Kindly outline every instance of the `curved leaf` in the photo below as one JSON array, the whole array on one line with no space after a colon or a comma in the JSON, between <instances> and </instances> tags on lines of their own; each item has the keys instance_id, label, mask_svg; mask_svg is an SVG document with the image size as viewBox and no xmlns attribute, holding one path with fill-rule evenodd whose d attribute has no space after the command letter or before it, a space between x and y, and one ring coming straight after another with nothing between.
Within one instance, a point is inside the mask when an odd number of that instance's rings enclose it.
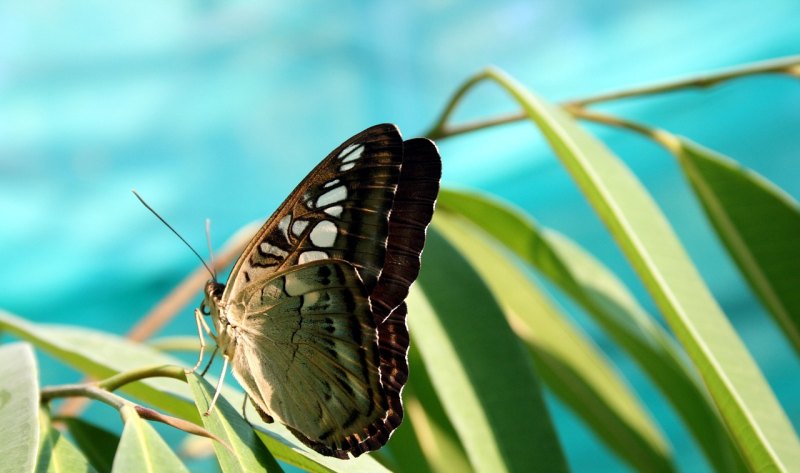
<instances>
[{"instance_id":1,"label":"curved leaf","mask_svg":"<svg viewBox=\"0 0 800 473\"><path fill-rule=\"evenodd\" d=\"M65 363L86 374L98 378L104 378L118 373L148 366L169 365L182 365L181 361L142 344L135 343L116 335L78 327L63 325L34 323L0 310L0 327L5 329L10 333L29 341ZM144 381L127 385L121 390L184 419L199 423L199 418L191 400L191 396L185 383L173 379L151 378Z\"/></svg>"},{"instance_id":2,"label":"curved leaf","mask_svg":"<svg viewBox=\"0 0 800 473\"><path fill-rule=\"evenodd\" d=\"M138 416L132 406L126 406L121 409L126 422L113 463L112 473L124 473L189 472L186 467L158 434L152 426Z\"/></svg>"},{"instance_id":3,"label":"curved leaf","mask_svg":"<svg viewBox=\"0 0 800 473\"><path fill-rule=\"evenodd\" d=\"M451 214L439 212L433 223L468 259L481 274L501 304L513 329L528 346L531 351L537 372L556 395L585 421L607 445L639 471L674 471L667 443L635 395L605 357L538 289L508 258L492 247L492 243L479 237L477 228Z\"/></svg>"},{"instance_id":4,"label":"curved leaf","mask_svg":"<svg viewBox=\"0 0 800 473\"><path fill-rule=\"evenodd\" d=\"M800 472L800 442L774 394L747 350L712 296L658 207L631 171L601 143L578 126L576 122L562 110L541 100L499 70L488 70L484 78L492 79L511 94L541 131L618 243L629 260L701 374L706 385L751 469L758 470L771 469Z\"/></svg>"},{"instance_id":5,"label":"curved leaf","mask_svg":"<svg viewBox=\"0 0 800 473\"><path fill-rule=\"evenodd\" d=\"M532 464L545 471L566 471L566 464L550 420L531 361L520 342L511 330L495 300L480 278L465 260L435 229L430 229L419 284L409 299L409 319L414 338L436 391L465 448L473 467L479 471L528 471Z\"/></svg>"},{"instance_id":6,"label":"curved leaf","mask_svg":"<svg viewBox=\"0 0 800 473\"><path fill-rule=\"evenodd\" d=\"M733 442L716 409L692 367L687 365L669 336L640 306L628 290L611 271L572 241L552 230L540 229L532 219L505 203L472 193L449 190L441 190L440 195L441 210L455 212L471 221L540 272L586 310L620 347L627 351L649 376L677 411L717 471L733 472L746 470L743 459Z\"/></svg>"},{"instance_id":7,"label":"curved leaf","mask_svg":"<svg viewBox=\"0 0 800 473\"><path fill-rule=\"evenodd\" d=\"M212 443L223 472L227 473L256 471L279 472L283 471L250 426L224 398L220 396L217 401L214 410L207 416L201 415L204 424L207 429L224 441L228 445L223 445L216 441ZM197 408L200 414L207 412L209 406L215 390L207 381L196 374L192 373L187 375L188 381L194 395Z\"/></svg>"},{"instance_id":8,"label":"curved leaf","mask_svg":"<svg viewBox=\"0 0 800 473\"><path fill-rule=\"evenodd\" d=\"M39 397L38 370L32 347L26 343L15 343L0 346L0 427L0 462L7 471L31 472L35 464L40 435L38 415Z\"/></svg>"},{"instance_id":9,"label":"curved leaf","mask_svg":"<svg viewBox=\"0 0 800 473\"><path fill-rule=\"evenodd\" d=\"M729 159L684 138L672 137L670 149L678 159L717 233L750 285L776 320L796 350L800 355L800 244L800 207L797 202L764 178Z\"/></svg>"}]
</instances>

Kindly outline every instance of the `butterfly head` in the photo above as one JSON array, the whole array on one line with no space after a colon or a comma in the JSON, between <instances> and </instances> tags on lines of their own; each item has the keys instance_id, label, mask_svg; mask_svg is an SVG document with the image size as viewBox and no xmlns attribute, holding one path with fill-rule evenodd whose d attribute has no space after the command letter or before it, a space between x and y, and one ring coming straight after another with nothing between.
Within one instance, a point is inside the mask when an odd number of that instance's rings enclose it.
<instances>
[{"instance_id":1,"label":"butterfly head","mask_svg":"<svg viewBox=\"0 0 800 473\"><path fill-rule=\"evenodd\" d=\"M204 292L205 294L204 299L201 305L201 310L204 315L210 315L214 312L216 312L222 297L225 288L224 284L218 282L214 279L211 279L206 283Z\"/></svg>"}]
</instances>

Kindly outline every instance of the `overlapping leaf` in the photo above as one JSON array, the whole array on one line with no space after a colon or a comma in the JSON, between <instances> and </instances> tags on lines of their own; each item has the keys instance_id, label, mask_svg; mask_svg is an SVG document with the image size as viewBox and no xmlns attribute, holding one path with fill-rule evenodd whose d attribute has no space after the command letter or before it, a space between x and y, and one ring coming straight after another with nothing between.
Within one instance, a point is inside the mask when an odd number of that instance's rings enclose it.
<instances>
[{"instance_id":1,"label":"overlapping leaf","mask_svg":"<svg viewBox=\"0 0 800 473\"><path fill-rule=\"evenodd\" d=\"M541 100L499 70L489 70L480 77L495 81L513 97L542 132L557 155L608 228L637 272L700 373L723 418L752 469L800 470L800 442L774 394L747 350L712 296L658 207L638 180L604 145L580 128L564 111Z\"/></svg>"},{"instance_id":2,"label":"overlapping leaf","mask_svg":"<svg viewBox=\"0 0 800 473\"><path fill-rule=\"evenodd\" d=\"M495 248L491 241L480 236L480 230L466 221L441 211L435 220L436 226L469 260L480 273L499 301L515 331L530 349L539 375L557 396L580 416L618 455L640 471L674 471L666 441L635 395L600 351L547 298L515 264Z\"/></svg>"},{"instance_id":3,"label":"overlapping leaf","mask_svg":"<svg viewBox=\"0 0 800 473\"><path fill-rule=\"evenodd\" d=\"M542 398L541 390L530 359L483 281L464 259L435 229L430 229L419 284L409 299L410 326L432 383L463 445L474 469L480 471L525 471L533 465L547 471L566 471L566 464Z\"/></svg>"}]
</instances>

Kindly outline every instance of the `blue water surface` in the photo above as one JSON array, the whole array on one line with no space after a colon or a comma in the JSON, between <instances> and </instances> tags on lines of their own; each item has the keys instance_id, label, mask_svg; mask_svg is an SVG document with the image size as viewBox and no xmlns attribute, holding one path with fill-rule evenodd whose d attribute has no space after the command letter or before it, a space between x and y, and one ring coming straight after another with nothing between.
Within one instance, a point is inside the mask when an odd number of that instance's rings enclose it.
<instances>
[{"instance_id":1,"label":"blue water surface","mask_svg":"<svg viewBox=\"0 0 800 473\"><path fill-rule=\"evenodd\" d=\"M408 138L425 132L460 82L487 65L497 65L547 99L558 101L800 52L800 3L794 0L645 2L632 0L331 2L0 1L0 303L0 307L37 321L79 324L123 334L198 263L129 193L136 188L204 254L204 218L213 220L212 241L217 248L244 223L267 217L304 175L339 142L373 123L395 122ZM716 88L620 102L598 108L680 133L726 154L767 177L796 199L800 196L800 84L792 78L769 76L740 80ZM604 228L531 124L519 124L441 141L445 185L484 190L514 202L542 223L574 238L621 275L651 313L658 313ZM650 142L623 132L591 126L652 191L714 293L763 370L796 429L800 421L800 364L717 242L672 158ZM620 367L668 437L681 471L705 471L709 466L664 399L625 355L577 310L576 318ZM570 466L576 471L621 471L627 469L567 409L548 397ZM484 85L458 111L459 121L516 109L504 94ZM43 384L74 381L77 376L43 357ZM193 334L194 326L189 308L161 334Z\"/></svg>"}]
</instances>

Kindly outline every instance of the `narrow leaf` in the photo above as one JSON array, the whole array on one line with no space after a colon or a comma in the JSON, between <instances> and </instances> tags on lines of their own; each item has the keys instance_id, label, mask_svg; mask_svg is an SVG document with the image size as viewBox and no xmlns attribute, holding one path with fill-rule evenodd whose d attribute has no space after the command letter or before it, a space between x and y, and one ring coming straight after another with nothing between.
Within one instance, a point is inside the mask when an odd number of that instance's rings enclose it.
<instances>
[{"instance_id":1,"label":"narrow leaf","mask_svg":"<svg viewBox=\"0 0 800 473\"><path fill-rule=\"evenodd\" d=\"M418 286L409 300L411 329L429 375L474 468L479 471L527 471L533 465L544 471L566 471L566 464L550 420L530 358L508 325L499 307L481 279L459 253L436 231L431 230L429 234Z\"/></svg>"},{"instance_id":2,"label":"narrow leaf","mask_svg":"<svg viewBox=\"0 0 800 473\"><path fill-rule=\"evenodd\" d=\"M576 122L562 110L541 100L499 70L488 70L485 77L495 81L511 94L541 131L618 243L638 274L697 368L752 470L800 471L800 442L774 394L747 350L712 296L658 207L642 185L624 164L601 143L578 126Z\"/></svg>"},{"instance_id":3,"label":"narrow leaf","mask_svg":"<svg viewBox=\"0 0 800 473\"><path fill-rule=\"evenodd\" d=\"M533 220L504 203L476 194L446 190L440 193L441 211L457 212L477 225L546 277L587 311L594 319L643 369L677 411L717 471L733 472L746 470L743 459L731 438L705 388L701 383L694 368L686 363L668 334L645 312L626 288L609 269L572 241L552 230L539 228Z\"/></svg>"},{"instance_id":4,"label":"narrow leaf","mask_svg":"<svg viewBox=\"0 0 800 473\"><path fill-rule=\"evenodd\" d=\"M118 373L148 366L169 365L182 365L181 361L142 344L138 344L113 334L72 326L34 323L0 310L0 327L17 336L31 342L63 362L88 375L98 378L104 378ZM127 385L121 390L185 419L200 422L193 404L186 384L173 379L151 378L144 381ZM180 398L185 402L174 402Z\"/></svg>"},{"instance_id":5,"label":"narrow leaf","mask_svg":"<svg viewBox=\"0 0 800 473\"><path fill-rule=\"evenodd\" d=\"M225 398L220 396L211 414L207 416L201 415L207 411L214 394L215 390L207 381L196 374L192 373L186 376L195 398L195 402L204 424L207 429L221 439L225 444L215 441L213 445L223 473L258 471L279 472L283 471L276 461L257 436L252 428L230 404Z\"/></svg>"},{"instance_id":6,"label":"narrow leaf","mask_svg":"<svg viewBox=\"0 0 800 473\"><path fill-rule=\"evenodd\" d=\"M112 469L112 473L125 473L188 472L187 468L159 435L152 426L138 416L132 406L125 406L122 413L125 418L125 425L114 460Z\"/></svg>"},{"instance_id":7,"label":"narrow leaf","mask_svg":"<svg viewBox=\"0 0 800 473\"><path fill-rule=\"evenodd\" d=\"M800 207L797 202L771 183L754 172L746 169L731 160L686 139L673 137L671 149L677 157L714 228L752 288L773 316L796 351L800 354L800 244Z\"/></svg>"},{"instance_id":8,"label":"narrow leaf","mask_svg":"<svg viewBox=\"0 0 800 473\"><path fill-rule=\"evenodd\" d=\"M466 452L458 437L457 433L450 422L426 370L412 333L412 342L409 352L409 380L404 393L404 409L411 429L413 429L421 451L430 469L435 472L446 473L452 471L467 472L472 471Z\"/></svg>"},{"instance_id":9,"label":"narrow leaf","mask_svg":"<svg viewBox=\"0 0 800 473\"><path fill-rule=\"evenodd\" d=\"M37 462L36 473L55 473L66 472L75 473L96 471L88 461L81 451L69 441L56 429L51 425L49 413L42 408L40 418L40 428L42 436Z\"/></svg>"},{"instance_id":10,"label":"narrow leaf","mask_svg":"<svg viewBox=\"0 0 800 473\"><path fill-rule=\"evenodd\" d=\"M481 238L476 227L447 213L440 212L435 220L436 227L461 251L481 274L501 304L512 327L531 350L537 371L544 381L559 398L582 418L600 438L622 458L640 471L674 471L667 443L637 398L605 357L562 312L556 309L521 270L493 246L491 242Z\"/></svg>"},{"instance_id":11,"label":"narrow leaf","mask_svg":"<svg viewBox=\"0 0 800 473\"><path fill-rule=\"evenodd\" d=\"M38 415L39 401L38 370L32 347L26 343L15 343L0 346L0 405L0 462L7 471L31 472L35 464L40 435Z\"/></svg>"},{"instance_id":12,"label":"narrow leaf","mask_svg":"<svg viewBox=\"0 0 800 473\"><path fill-rule=\"evenodd\" d=\"M117 435L93 424L87 422L79 418L70 417L62 419L66 424L72 437L77 445L84 454L95 469L102 473L107 472L111 470L115 453L120 439Z\"/></svg>"}]
</instances>

